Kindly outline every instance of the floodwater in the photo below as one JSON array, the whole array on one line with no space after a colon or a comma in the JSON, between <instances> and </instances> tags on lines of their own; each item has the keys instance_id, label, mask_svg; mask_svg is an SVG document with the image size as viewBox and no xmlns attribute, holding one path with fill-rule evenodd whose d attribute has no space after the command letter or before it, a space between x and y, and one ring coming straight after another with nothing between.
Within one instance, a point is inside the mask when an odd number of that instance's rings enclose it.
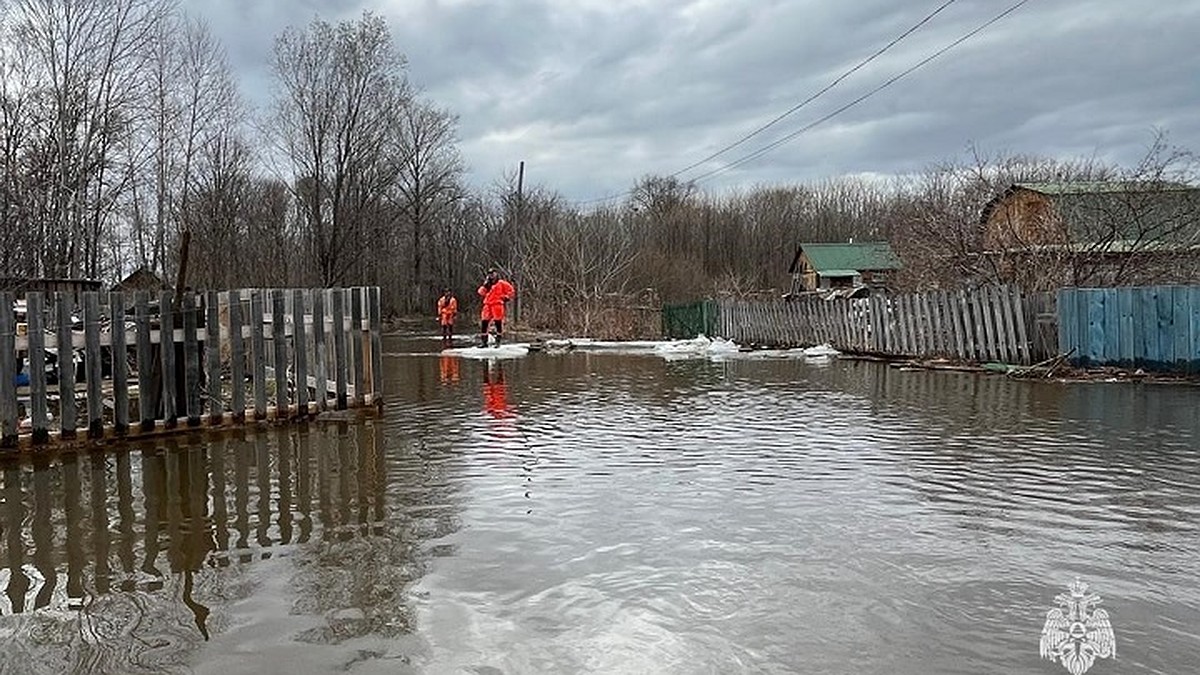
<instances>
[{"instance_id":1,"label":"floodwater","mask_svg":"<svg viewBox=\"0 0 1200 675\"><path fill-rule=\"evenodd\" d=\"M382 417L138 445L106 453L0 464L0 672L7 673L613 673L821 673L850 674L1067 673L1038 653L1047 613L1076 577L1101 599L1116 641L1116 659L1098 659L1089 674L1195 673L1200 654L1200 388L1164 385L1031 383L956 373L904 372L875 363L766 358L666 359L659 355L604 352L540 354L495 361L436 356L433 341L390 341L387 408Z\"/></svg>"}]
</instances>

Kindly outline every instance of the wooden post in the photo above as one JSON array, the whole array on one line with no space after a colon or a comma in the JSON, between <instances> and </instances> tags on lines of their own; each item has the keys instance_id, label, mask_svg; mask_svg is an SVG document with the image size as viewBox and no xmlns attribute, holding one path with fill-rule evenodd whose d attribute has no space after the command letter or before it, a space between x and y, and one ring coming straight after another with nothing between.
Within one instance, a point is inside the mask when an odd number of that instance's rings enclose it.
<instances>
[{"instance_id":1,"label":"wooden post","mask_svg":"<svg viewBox=\"0 0 1200 675\"><path fill-rule=\"evenodd\" d=\"M1019 288L1010 287L1010 299L1013 315L1015 332L1021 364L1028 365L1033 363L1025 318L1026 314L1022 293Z\"/></svg>"},{"instance_id":2,"label":"wooden post","mask_svg":"<svg viewBox=\"0 0 1200 675\"><path fill-rule=\"evenodd\" d=\"M174 332L175 320L173 302L173 294L169 291L163 291L160 295L160 348L162 371L162 387L163 419L164 427L168 429L174 428L177 424L178 419L177 400L177 374L175 368L175 355Z\"/></svg>"},{"instance_id":3,"label":"wooden post","mask_svg":"<svg viewBox=\"0 0 1200 675\"><path fill-rule=\"evenodd\" d=\"M16 365L16 325L14 309L14 297L12 293L4 292L0 294L0 447L8 448L17 445L19 423L18 416L19 408L17 398L15 379L17 374ZM12 524L19 528L20 524Z\"/></svg>"},{"instance_id":4,"label":"wooden post","mask_svg":"<svg viewBox=\"0 0 1200 675\"><path fill-rule=\"evenodd\" d=\"M249 324L251 329L251 347L253 354L253 362L252 373L254 393L254 418L260 420L266 417L267 396L266 391L266 350L264 330L264 305L263 290L255 289L251 291Z\"/></svg>"},{"instance_id":5,"label":"wooden post","mask_svg":"<svg viewBox=\"0 0 1200 675\"><path fill-rule=\"evenodd\" d=\"M195 427L200 425L203 412L203 404L200 393L201 385L201 351L197 333L199 324L195 293L189 290L184 294L182 302L183 322L183 370L187 426Z\"/></svg>"},{"instance_id":6,"label":"wooden post","mask_svg":"<svg viewBox=\"0 0 1200 675\"><path fill-rule=\"evenodd\" d=\"M101 319L98 292L91 291L83 293L83 306L85 345L85 356L87 399L87 437L92 438L103 438L102 362L101 358L99 329Z\"/></svg>"},{"instance_id":7,"label":"wooden post","mask_svg":"<svg viewBox=\"0 0 1200 675\"><path fill-rule=\"evenodd\" d=\"M344 324L344 301L345 297L343 289L334 289L331 291L332 297L333 333L334 347L334 361L336 406L336 410L344 410L347 406L347 359L346 328Z\"/></svg>"},{"instance_id":8,"label":"wooden post","mask_svg":"<svg viewBox=\"0 0 1200 675\"><path fill-rule=\"evenodd\" d=\"M369 336L363 329L362 323L364 318L363 305L363 287L356 287L348 290L351 302L351 329L349 333L352 361L354 390L352 405L361 405L364 401L364 378L365 370L363 362L364 352L364 339Z\"/></svg>"},{"instance_id":9,"label":"wooden post","mask_svg":"<svg viewBox=\"0 0 1200 675\"><path fill-rule=\"evenodd\" d=\"M307 299L308 291L294 290L292 308L294 332L293 344L295 367L295 386L297 410L297 416L307 416L309 410L308 377L309 373L308 364L308 344L306 326L306 312L308 305Z\"/></svg>"},{"instance_id":10,"label":"wooden post","mask_svg":"<svg viewBox=\"0 0 1200 675\"><path fill-rule=\"evenodd\" d=\"M204 352L206 357L205 380L207 384L208 400L208 411L210 424L218 424L223 416L224 409L221 370L220 307L220 294L215 291L208 291L205 298L206 322Z\"/></svg>"},{"instance_id":11,"label":"wooden post","mask_svg":"<svg viewBox=\"0 0 1200 675\"><path fill-rule=\"evenodd\" d=\"M110 317L110 342L112 361L112 366L114 421L114 432L118 435L127 434L129 427L128 354L126 337L125 296L121 291L110 293L109 299Z\"/></svg>"},{"instance_id":12,"label":"wooden post","mask_svg":"<svg viewBox=\"0 0 1200 675\"><path fill-rule=\"evenodd\" d=\"M152 373L152 356L151 323L149 311L149 292L139 290L135 295L136 348L138 368L138 390L140 425L143 432L151 431L155 425L155 394L151 391L154 381Z\"/></svg>"},{"instance_id":13,"label":"wooden post","mask_svg":"<svg viewBox=\"0 0 1200 675\"><path fill-rule=\"evenodd\" d=\"M371 359L371 384L372 404L379 406L383 399L383 358L381 304L381 288L377 287L371 287L369 294L369 312Z\"/></svg>"},{"instance_id":14,"label":"wooden post","mask_svg":"<svg viewBox=\"0 0 1200 675\"><path fill-rule=\"evenodd\" d=\"M62 438L74 438L77 426L77 413L75 395L75 369L73 355L72 307L73 303L69 295L61 292L56 294L57 336L57 360L60 409L60 426Z\"/></svg>"},{"instance_id":15,"label":"wooden post","mask_svg":"<svg viewBox=\"0 0 1200 675\"><path fill-rule=\"evenodd\" d=\"M326 410L328 406L328 377L329 373L327 358L325 308L326 291L318 288L312 295L313 329L314 336L313 341L314 347L315 373L316 386L314 390L317 405L320 412Z\"/></svg>"},{"instance_id":16,"label":"wooden post","mask_svg":"<svg viewBox=\"0 0 1200 675\"><path fill-rule=\"evenodd\" d=\"M40 292L32 292L27 295L27 330L29 350L30 405L31 413L32 441L36 444L43 444L49 441L47 394L47 387L45 369L45 316L44 295Z\"/></svg>"},{"instance_id":17,"label":"wooden post","mask_svg":"<svg viewBox=\"0 0 1200 675\"><path fill-rule=\"evenodd\" d=\"M274 378L276 394L276 406L275 415L276 419L284 419L288 416L289 404L287 371L288 367L285 304L283 291L279 289L271 290L272 314L272 334L274 370Z\"/></svg>"},{"instance_id":18,"label":"wooden post","mask_svg":"<svg viewBox=\"0 0 1200 675\"><path fill-rule=\"evenodd\" d=\"M245 368L245 344L243 334L244 323L242 316L242 290L232 290L227 293L227 299L229 314L229 336L231 381L230 404L233 420L238 423L244 422L246 409L245 386L246 377Z\"/></svg>"}]
</instances>

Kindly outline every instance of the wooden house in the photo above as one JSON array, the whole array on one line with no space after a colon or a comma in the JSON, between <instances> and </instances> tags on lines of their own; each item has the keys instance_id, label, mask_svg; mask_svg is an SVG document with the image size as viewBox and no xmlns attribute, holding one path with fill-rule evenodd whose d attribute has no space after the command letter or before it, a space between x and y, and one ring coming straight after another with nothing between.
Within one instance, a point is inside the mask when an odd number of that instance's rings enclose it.
<instances>
[{"instance_id":1,"label":"wooden house","mask_svg":"<svg viewBox=\"0 0 1200 675\"><path fill-rule=\"evenodd\" d=\"M981 213L979 222L984 255L992 257L1004 275L1015 279L1037 267L1061 266L1065 283L1108 284L1134 280L1143 282L1171 280L1170 269L1181 269L1181 257L1200 257L1200 187L1166 182L1109 182L1016 183L989 201Z\"/></svg>"},{"instance_id":2,"label":"wooden house","mask_svg":"<svg viewBox=\"0 0 1200 675\"><path fill-rule=\"evenodd\" d=\"M901 268L901 263L888 242L850 242L846 243L803 243L798 246L789 269L792 280L791 294L839 289L870 288L887 288L895 271Z\"/></svg>"}]
</instances>

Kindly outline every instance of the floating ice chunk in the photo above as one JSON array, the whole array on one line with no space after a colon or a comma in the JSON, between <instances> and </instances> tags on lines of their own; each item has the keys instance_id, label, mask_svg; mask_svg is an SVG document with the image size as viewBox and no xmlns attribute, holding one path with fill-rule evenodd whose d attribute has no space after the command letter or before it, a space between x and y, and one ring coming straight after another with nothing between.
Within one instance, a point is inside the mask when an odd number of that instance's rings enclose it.
<instances>
[{"instance_id":1,"label":"floating ice chunk","mask_svg":"<svg viewBox=\"0 0 1200 675\"><path fill-rule=\"evenodd\" d=\"M739 348L736 343L721 338L711 339L703 334L693 339L659 343L655 348L655 353L669 360L674 359L704 358L717 357L739 353Z\"/></svg>"},{"instance_id":2,"label":"floating ice chunk","mask_svg":"<svg viewBox=\"0 0 1200 675\"><path fill-rule=\"evenodd\" d=\"M494 347L482 347L478 346L446 349L441 351L440 354L458 356L463 358L482 359L504 359L524 357L529 354L529 345L525 343L514 343L510 344L504 344Z\"/></svg>"},{"instance_id":3,"label":"floating ice chunk","mask_svg":"<svg viewBox=\"0 0 1200 675\"><path fill-rule=\"evenodd\" d=\"M827 343L820 345L803 349L804 356L808 358L827 358L840 355L840 352Z\"/></svg>"}]
</instances>

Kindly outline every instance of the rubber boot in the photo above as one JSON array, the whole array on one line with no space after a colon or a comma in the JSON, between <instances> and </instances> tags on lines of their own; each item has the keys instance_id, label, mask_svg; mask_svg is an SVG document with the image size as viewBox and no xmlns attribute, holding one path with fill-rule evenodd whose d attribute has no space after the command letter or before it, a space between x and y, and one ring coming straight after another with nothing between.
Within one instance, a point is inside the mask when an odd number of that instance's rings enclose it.
<instances>
[{"instance_id":1,"label":"rubber boot","mask_svg":"<svg viewBox=\"0 0 1200 675\"><path fill-rule=\"evenodd\" d=\"M501 333L494 333L494 341L493 346L499 349L501 342Z\"/></svg>"},{"instance_id":2,"label":"rubber boot","mask_svg":"<svg viewBox=\"0 0 1200 675\"><path fill-rule=\"evenodd\" d=\"M488 334L483 332L480 336L480 347L486 348L488 345Z\"/></svg>"}]
</instances>

